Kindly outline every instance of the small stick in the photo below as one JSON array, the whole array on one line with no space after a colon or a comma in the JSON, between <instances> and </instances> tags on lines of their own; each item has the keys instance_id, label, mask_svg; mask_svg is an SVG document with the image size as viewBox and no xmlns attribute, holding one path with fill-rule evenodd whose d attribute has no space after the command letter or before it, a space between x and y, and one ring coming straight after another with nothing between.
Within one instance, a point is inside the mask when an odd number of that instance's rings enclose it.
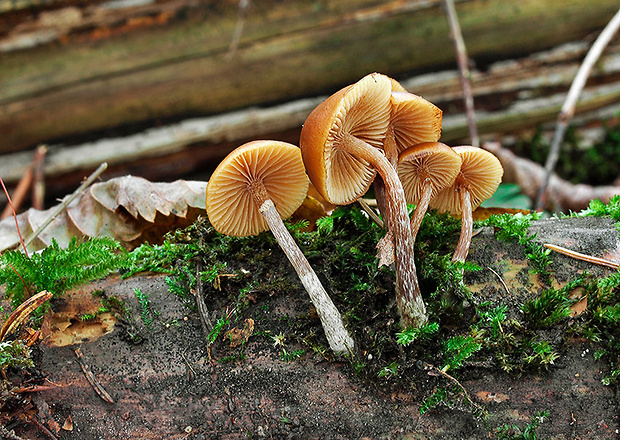
<instances>
[{"instance_id":1,"label":"small stick","mask_svg":"<svg viewBox=\"0 0 620 440\"><path fill-rule=\"evenodd\" d=\"M250 4L250 0L239 0L239 5L237 21L234 32L228 51L226 55L226 59L228 60L232 59L238 47L243 31L245 24L247 14Z\"/></svg>"},{"instance_id":2,"label":"small stick","mask_svg":"<svg viewBox=\"0 0 620 440\"><path fill-rule=\"evenodd\" d=\"M45 145L41 145L37 147L31 166L33 174L32 193L32 207L41 211L44 207L45 186L44 173L44 162L49 148Z\"/></svg>"},{"instance_id":3,"label":"small stick","mask_svg":"<svg viewBox=\"0 0 620 440\"><path fill-rule=\"evenodd\" d=\"M361 198L357 200L359 204L362 208L377 225L381 228L383 228L384 224L383 220L380 218L374 210L364 199Z\"/></svg>"},{"instance_id":4,"label":"small stick","mask_svg":"<svg viewBox=\"0 0 620 440\"><path fill-rule=\"evenodd\" d=\"M442 376L448 379L456 384L463 392L466 399L472 406L476 407L479 411L484 411L484 409L473 401L470 397L469 394L465 388L456 378L452 376L442 369L440 369L430 364L425 364L432 369L428 374L435 376Z\"/></svg>"},{"instance_id":5,"label":"small stick","mask_svg":"<svg viewBox=\"0 0 620 440\"><path fill-rule=\"evenodd\" d=\"M545 247L559 253L579 260L588 262L600 265L614 269L619 270L620 264L612 261L584 254L551 244L544 244Z\"/></svg>"},{"instance_id":6,"label":"small stick","mask_svg":"<svg viewBox=\"0 0 620 440\"><path fill-rule=\"evenodd\" d=\"M48 148L40 145L35 152L31 164L24 175L23 175L14 191L12 199L13 205L8 204L0 216L0 220L9 216L13 210L17 211L24 199L29 188L33 185L33 194L35 194L35 189L37 185L37 174L42 172L42 165ZM34 195L33 198L33 206L37 209L42 209L42 207L37 207Z\"/></svg>"},{"instance_id":7,"label":"small stick","mask_svg":"<svg viewBox=\"0 0 620 440\"><path fill-rule=\"evenodd\" d=\"M12 203L11 198L6 188L2 178L0 176L0 183L6 195L8 202L11 207L13 211L13 215L15 222L18 235L26 256L27 257L29 257L26 247L23 240L18 222L17 217L16 211Z\"/></svg>"},{"instance_id":8,"label":"small stick","mask_svg":"<svg viewBox=\"0 0 620 440\"><path fill-rule=\"evenodd\" d=\"M584 87L590 72L609 42L620 27L620 9L605 27L588 52L575 77L572 83L564 103L558 116L556 129L545 165L545 173L538 194L535 208L538 210L543 208L543 199L549 183L550 176L555 166L558 159L561 145L568 124L574 115L576 104L581 93Z\"/></svg>"},{"instance_id":9,"label":"small stick","mask_svg":"<svg viewBox=\"0 0 620 440\"><path fill-rule=\"evenodd\" d=\"M21 437L20 437L13 432L15 431L9 431L5 426L1 425L0 426L0 438L7 440L25 440Z\"/></svg>"},{"instance_id":10,"label":"small stick","mask_svg":"<svg viewBox=\"0 0 620 440\"><path fill-rule=\"evenodd\" d=\"M508 294L510 294L510 292L505 282L502 278L496 271L489 267L486 267L494 274L495 274L502 284Z\"/></svg>"},{"instance_id":11,"label":"small stick","mask_svg":"<svg viewBox=\"0 0 620 440\"><path fill-rule=\"evenodd\" d=\"M36 417L28 414L26 412L26 417L40 429L45 434L52 440L58 440L56 436L46 427L42 423L38 421Z\"/></svg>"},{"instance_id":12,"label":"small stick","mask_svg":"<svg viewBox=\"0 0 620 440\"><path fill-rule=\"evenodd\" d=\"M113 399L107 392L89 369L87 365L84 362L80 349L75 349L75 353L79 364L87 380L92 387L95 391L102 399L108 403L114 403Z\"/></svg>"},{"instance_id":13,"label":"small stick","mask_svg":"<svg viewBox=\"0 0 620 440\"><path fill-rule=\"evenodd\" d=\"M470 81L471 76L468 65L468 59L467 52L454 4L454 0L443 0L443 7L447 17L450 30L450 35L455 47L457 61L463 93L469 132L472 146L480 147L480 142L478 132L475 120L473 96Z\"/></svg>"},{"instance_id":14,"label":"small stick","mask_svg":"<svg viewBox=\"0 0 620 440\"><path fill-rule=\"evenodd\" d=\"M50 224L65 208L89 186L107 169L107 163L104 162L81 184L79 188L61 202L47 220L25 240L25 246L27 246Z\"/></svg>"},{"instance_id":15,"label":"small stick","mask_svg":"<svg viewBox=\"0 0 620 440\"><path fill-rule=\"evenodd\" d=\"M205 303L204 299L204 295L203 291L202 284L200 277L203 267L202 259L198 259L196 266L196 287L195 291L196 301L201 323L204 331L205 337L207 337L213 328L213 322L211 321L210 314Z\"/></svg>"},{"instance_id":16,"label":"small stick","mask_svg":"<svg viewBox=\"0 0 620 440\"><path fill-rule=\"evenodd\" d=\"M27 191L31 184L32 180L33 173L31 167L29 167L18 183L13 192L12 203L7 204L5 208L0 216L0 220L6 218L12 214L15 210L19 209L21 203L25 197Z\"/></svg>"}]
</instances>

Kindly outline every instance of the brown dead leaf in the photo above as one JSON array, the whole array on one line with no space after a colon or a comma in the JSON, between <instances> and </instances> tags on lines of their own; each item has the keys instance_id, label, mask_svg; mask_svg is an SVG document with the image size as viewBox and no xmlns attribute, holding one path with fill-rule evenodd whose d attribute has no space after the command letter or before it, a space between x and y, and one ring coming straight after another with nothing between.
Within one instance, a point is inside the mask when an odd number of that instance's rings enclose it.
<instances>
[{"instance_id":1,"label":"brown dead leaf","mask_svg":"<svg viewBox=\"0 0 620 440\"><path fill-rule=\"evenodd\" d=\"M71 203L29 246L29 250L33 251L47 247L55 239L61 247L66 246L72 237L93 236L104 236L113 238L119 241L125 246L131 248L147 240L152 243L160 243L165 232L191 224L205 209L206 182L180 180L170 183L154 183L136 176L124 176L93 185ZM43 211L31 209L18 216L18 223L23 237L28 236L47 220L56 207ZM14 247L20 242L13 218L7 218L0 222L0 251Z\"/></svg>"},{"instance_id":2,"label":"brown dead leaf","mask_svg":"<svg viewBox=\"0 0 620 440\"><path fill-rule=\"evenodd\" d=\"M254 320L250 318L247 318L244 324L243 329L234 328L225 333L224 338L230 340L230 347L233 348L245 344L254 331Z\"/></svg>"},{"instance_id":3,"label":"brown dead leaf","mask_svg":"<svg viewBox=\"0 0 620 440\"><path fill-rule=\"evenodd\" d=\"M520 213L526 215L524 214L529 214L533 211L528 210L509 208L493 208L495 207L488 208L484 208L480 207L475 209L473 213L473 220L478 221L482 221L488 219L491 215L512 214L516 214Z\"/></svg>"},{"instance_id":4,"label":"brown dead leaf","mask_svg":"<svg viewBox=\"0 0 620 440\"><path fill-rule=\"evenodd\" d=\"M65 420L62 426L62 430L67 431L73 431L73 422L71 416L68 416Z\"/></svg>"},{"instance_id":5,"label":"brown dead leaf","mask_svg":"<svg viewBox=\"0 0 620 440\"><path fill-rule=\"evenodd\" d=\"M486 391L480 391L475 394L481 401L488 403L492 402L495 403L500 403L509 400L509 395L499 392L498 393Z\"/></svg>"}]
</instances>

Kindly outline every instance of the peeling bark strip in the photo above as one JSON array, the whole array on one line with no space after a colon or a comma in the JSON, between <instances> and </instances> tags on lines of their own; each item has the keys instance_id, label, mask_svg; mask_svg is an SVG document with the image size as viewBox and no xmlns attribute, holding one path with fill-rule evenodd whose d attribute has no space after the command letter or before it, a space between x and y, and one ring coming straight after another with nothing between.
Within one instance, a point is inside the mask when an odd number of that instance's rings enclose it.
<instances>
[{"instance_id":1,"label":"peeling bark strip","mask_svg":"<svg viewBox=\"0 0 620 440\"><path fill-rule=\"evenodd\" d=\"M214 114L250 106L322 94L377 70L395 78L417 69L433 70L433 66L452 64L454 57L446 22L439 0L424 2L333 0L318 7L312 2L253 2L245 18L243 32L234 56L226 60L239 18L237 2L197 2L186 0L132 2L91 2L81 7L59 2L31 12L0 14L0 48L3 52L0 80L0 152L16 151L44 141L132 124L151 124L153 120L195 114ZM569 0L545 3L545 14L540 14L541 0L526 0L509 9L503 0L458 2L459 14L470 57L489 59L521 55L580 38L605 25L618 7L607 0Z\"/></svg>"}]
</instances>

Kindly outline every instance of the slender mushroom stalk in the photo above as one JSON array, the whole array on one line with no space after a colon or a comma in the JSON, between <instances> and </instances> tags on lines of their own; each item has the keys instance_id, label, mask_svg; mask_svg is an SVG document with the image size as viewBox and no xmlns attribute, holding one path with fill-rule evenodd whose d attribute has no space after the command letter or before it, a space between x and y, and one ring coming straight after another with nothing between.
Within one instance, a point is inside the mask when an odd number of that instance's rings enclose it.
<instances>
[{"instance_id":1,"label":"slender mushroom stalk","mask_svg":"<svg viewBox=\"0 0 620 440\"><path fill-rule=\"evenodd\" d=\"M462 159L461 169L453 185L442 191L430 202L430 206L441 211L446 211L453 215L460 216L462 220L461 234L452 261L466 261L471 242L473 225L472 213L483 201L491 197L499 185L503 175L503 169L498 159L491 153L483 149L471 146L460 146L452 148Z\"/></svg>"},{"instance_id":2,"label":"slender mushroom stalk","mask_svg":"<svg viewBox=\"0 0 620 440\"><path fill-rule=\"evenodd\" d=\"M400 83L391 78L392 90L390 100L391 106L390 119L383 143L383 149L387 158L394 168L397 168L399 154L410 146L428 142L434 142L438 140L441 134L442 122L442 111L432 103L417 95L408 92ZM388 225L388 232L385 240L391 240L391 233L390 210L385 210L384 193L384 184L381 178L375 180L374 187L379 209L385 218ZM378 247L380 260L389 261L389 257L384 253L389 252L389 248Z\"/></svg>"},{"instance_id":3,"label":"slender mushroom stalk","mask_svg":"<svg viewBox=\"0 0 620 440\"><path fill-rule=\"evenodd\" d=\"M386 186L387 207L393 217L392 227L395 239L395 269L397 281L397 302L404 327L419 327L427 321L426 309L421 298L413 256L413 245L403 188L395 170L381 150L390 115L391 79L381 74L371 74L356 83L337 92L314 109L305 122L301 134L300 144L304 161L310 178L316 188L327 201L337 204L349 204L361 197L368 189L378 172Z\"/></svg>"},{"instance_id":4,"label":"slender mushroom stalk","mask_svg":"<svg viewBox=\"0 0 620 440\"><path fill-rule=\"evenodd\" d=\"M340 314L312 268L285 226L282 218L287 218L301 205L307 192L309 182L304 170L299 148L291 144L274 141L253 141L238 147L223 160L212 175L207 186L206 208L210 222L217 231L227 235L240 236L255 235L269 228L297 273L320 317L330 348L336 353L345 353L354 349L354 342L345 328Z\"/></svg>"},{"instance_id":5,"label":"slender mushroom stalk","mask_svg":"<svg viewBox=\"0 0 620 440\"><path fill-rule=\"evenodd\" d=\"M398 173L404 189L407 202L416 205L411 221L412 236L414 241L430 202L439 192L452 185L460 171L462 161L460 156L451 148L440 142L428 142L411 147L401 152L398 161Z\"/></svg>"}]
</instances>

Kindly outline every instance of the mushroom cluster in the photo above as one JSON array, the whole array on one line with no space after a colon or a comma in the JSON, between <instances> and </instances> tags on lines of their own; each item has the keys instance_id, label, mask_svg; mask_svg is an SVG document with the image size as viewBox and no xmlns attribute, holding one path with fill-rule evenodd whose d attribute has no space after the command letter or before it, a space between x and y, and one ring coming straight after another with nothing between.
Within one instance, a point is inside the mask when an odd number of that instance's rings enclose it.
<instances>
[{"instance_id":1,"label":"mushroom cluster","mask_svg":"<svg viewBox=\"0 0 620 440\"><path fill-rule=\"evenodd\" d=\"M334 204L351 204L367 192L378 172L385 186L386 211L390 213L387 225L394 235L395 270L397 282L396 290L397 302L404 327L421 327L427 320L426 309L420 293L414 261L412 238L404 191L394 166L388 159L383 149L386 133L391 122L393 80L384 75L373 73L331 95L311 112L304 124L301 132L300 145L304 162L310 179L323 198Z\"/></svg>"},{"instance_id":2,"label":"mushroom cluster","mask_svg":"<svg viewBox=\"0 0 620 440\"><path fill-rule=\"evenodd\" d=\"M472 211L495 192L504 172L497 158L483 149L467 146L451 148L437 141L441 133L442 111L428 101L407 91L396 81L382 74L373 73L331 95L311 112L301 130L300 147L278 141L254 141L239 147L223 160L209 180L206 199L207 213L214 228L224 234L239 236L254 235L269 228L296 270L320 317L330 346L335 353L342 353L353 349L354 343L344 326L341 316L283 223L302 203L308 190L308 177L322 198L334 205L350 204L361 198L374 182L377 199L386 224L385 246L379 246L380 261L393 261L396 277L396 299L403 327L420 327L427 321L426 308L420 292L414 260L414 241L428 206L462 217L461 236L453 257L453 261L463 261L467 256L472 234ZM417 205L412 217L408 218L407 203Z\"/></svg>"}]
</instances>

